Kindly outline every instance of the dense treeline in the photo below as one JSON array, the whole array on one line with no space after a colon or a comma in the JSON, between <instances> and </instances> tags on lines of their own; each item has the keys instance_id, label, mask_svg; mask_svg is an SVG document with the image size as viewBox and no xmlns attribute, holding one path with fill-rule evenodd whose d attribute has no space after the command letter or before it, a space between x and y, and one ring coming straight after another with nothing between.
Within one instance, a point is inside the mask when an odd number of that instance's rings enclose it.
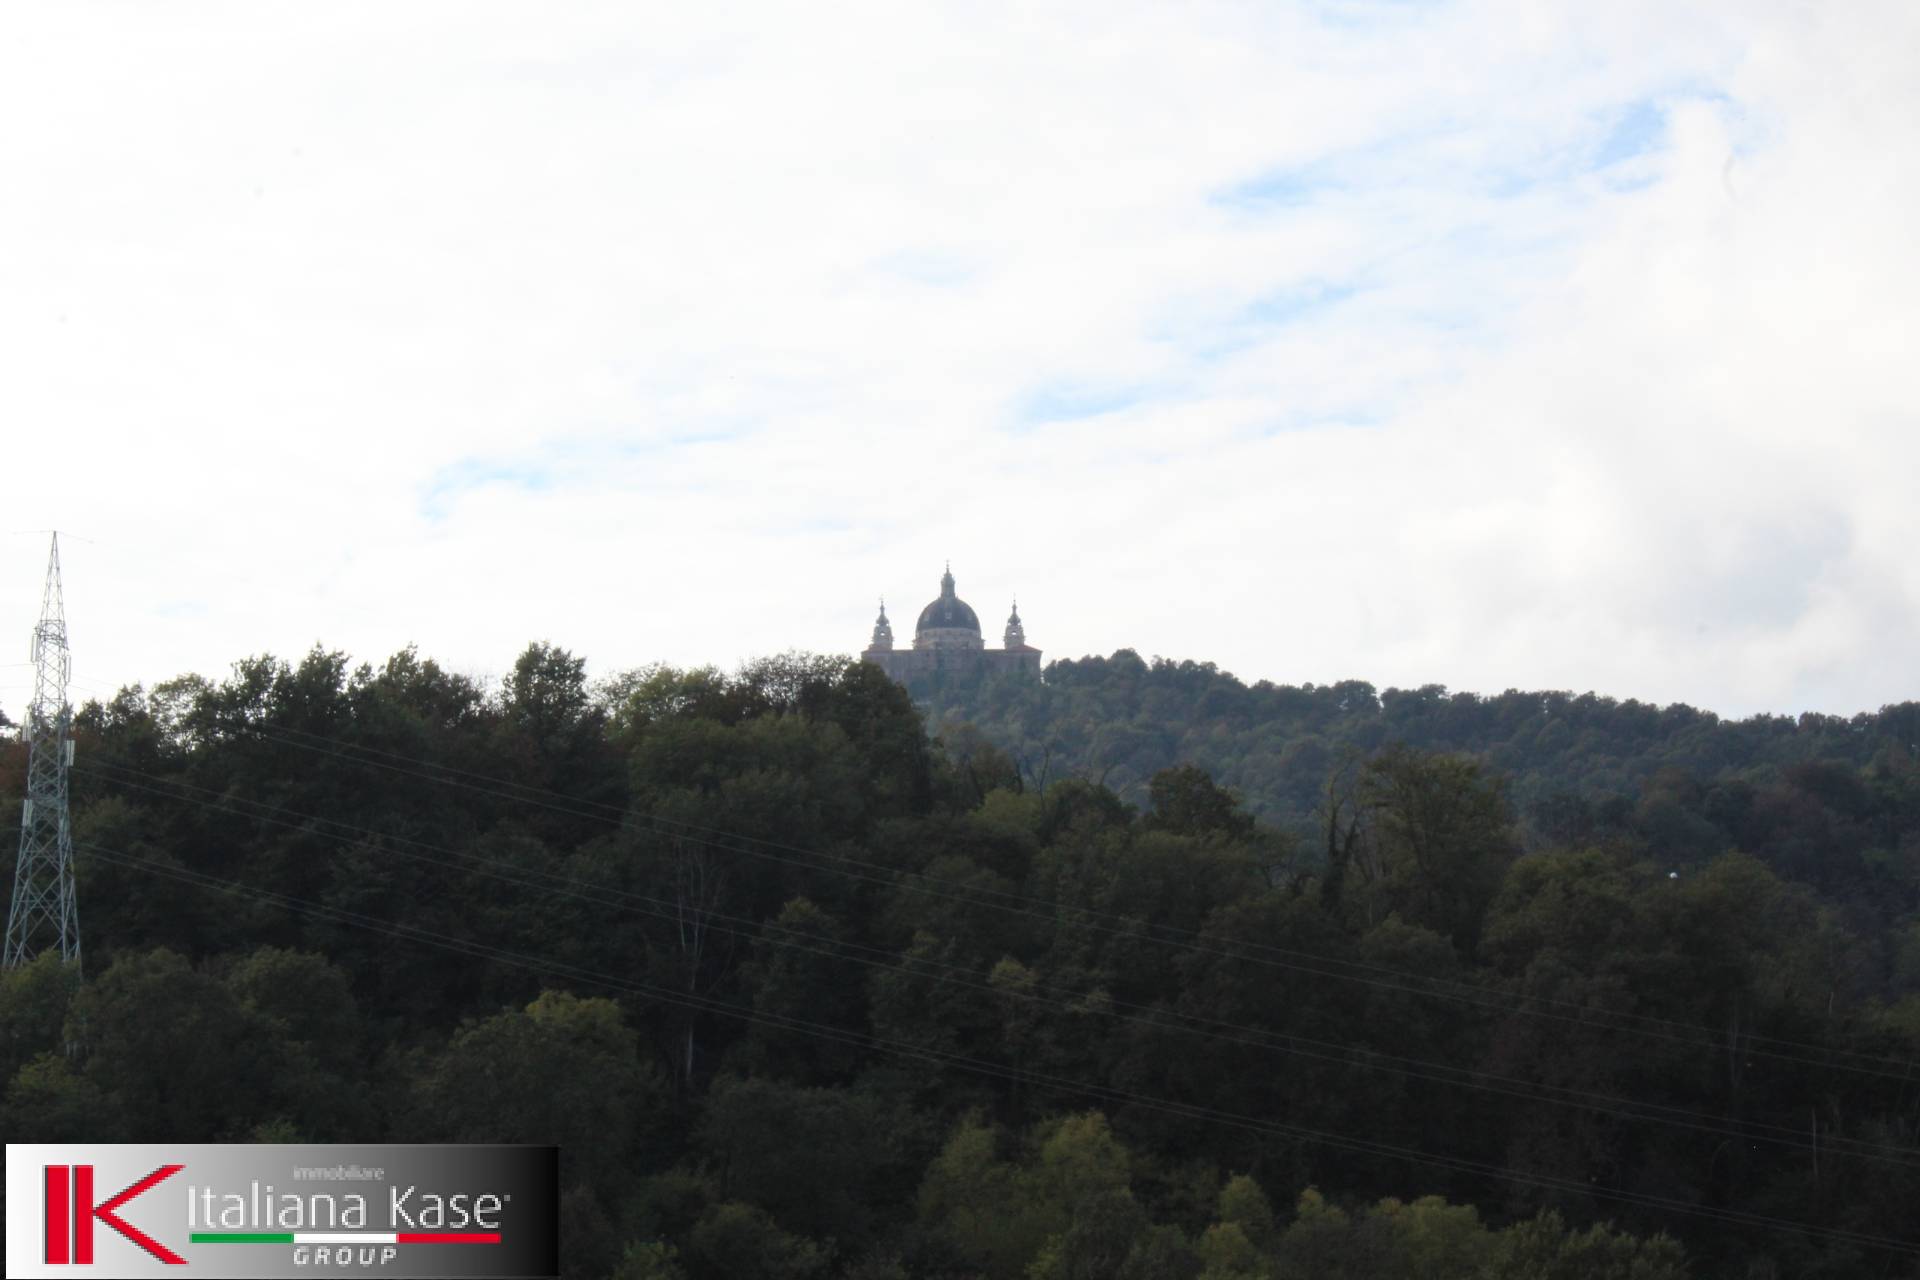
<instances>
[{"instance_id":1,"label":"dense treeline","mask_svg":"<svg viewBox=\"0 0 1920 1280\"><path fill-rule=\"evenodd\" d=\"M491 692L409 651L355 670L337 653L244 661L222 682L187 677L82 709L73 784L86 978L46 961L0 976L0 1125L11 1140L520 1141L562 1143L567 1275L659 1278L1448 1278L1912 1275L1920 1201L1914 1062L1920 1055L1920 792L1909 706L1857 721L1742 722L1545 694L1491 699L1242 685L1208 667L1116 657L1053 665L1046 679L931 691L932 737L909 695L868 666L793 655L724 674L653 667L590 685L580 658L541 643ZM16 823L25 759L5 754L3 818Z\"/></svg>"},{"instance_id":2,"label":"dense treeline","mask_svg":"<svg viewBox=\"0 0 1920 1280\"><path fill-rule=\"evenodd\" d=\"M1815 714L1726 720L1680 703L1663 707L1587 694L1510 691L1490 697L1432 687L1381 690L1358 680L1323 686L1247 685L1209 663L1143 659L1125 649L1111 656L1052 662L1044 680L959 681L919 691L936 733L983 736L1013 756L1030 784L1065 775L1096 780L1130 802L1145 804L1148 779L1169 766L1192 763L1238 794L1251 813L1310 841L1326 803L1326 782L1360 757L1392 745L1470 756L1503 782L1524 843L1530 847L1590 844L1623 838L1672 867L1698 865L1723 852L1743 851L1838 900L1900 915L1914 909L1920 862L1902 783L1920 749L1920 703L1905 702L1847 718Z\"/></svg>"},{"instance_id":3,"label":"dense treeline","mask_svg":"<svg viewBox=\"0 0 1920 1280\"><path fill-rule=\"evenodd\" d=\"M1153 773L1177 763L1194 762L1243 792L1249 808L1260 815L1315 808L1319 781L1348 747L1374 748L1393 741L1428 750L1471 752L1510 778L1522 805L1558 793L1624 796L1664 769L1678 768L1702 777L1816 761L1866 767L1894 743L1912 752L1920 742L1920 704L1904 703L1847 718L1809 713L1796 718L1767 715L1732 721L1679 703L1664 707L1588 694L1510 691L1496 696L1451 692L1442 686L1380 690L1360 680L1320 686L1247 685L1210 663L1141 658L1131 650L1049 664L1044 682L1016 678L954 682L919 691L937 720L968 720L1020 757L1029 768L1105 770L1107 784L1125 797Z\"/></svg>"}]
</instances>

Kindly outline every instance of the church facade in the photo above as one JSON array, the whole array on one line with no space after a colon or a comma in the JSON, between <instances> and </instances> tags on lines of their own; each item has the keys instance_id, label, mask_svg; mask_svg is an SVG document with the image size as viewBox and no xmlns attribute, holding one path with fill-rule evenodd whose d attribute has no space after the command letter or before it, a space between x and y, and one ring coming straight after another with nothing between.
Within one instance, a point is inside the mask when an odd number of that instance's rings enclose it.
<instances>
[{"instance_id":1,"label":"church facade","mask_svg":"<svg viewBox=\"0 0 1920 1280\"><path fill-rule=\"evenodd\" d=\"M1003 649L987 649L977 615L955 592L955 581L949 567L941 579L941 595L919 613L911 649L897 649L883 600L869 646L860 657L878 666L902 684L914 684L937 673L974 675L1021 670L1039 673L1042 651L1027 644L1016 601L1003 633Z\"/></svg>"}]
</instances>

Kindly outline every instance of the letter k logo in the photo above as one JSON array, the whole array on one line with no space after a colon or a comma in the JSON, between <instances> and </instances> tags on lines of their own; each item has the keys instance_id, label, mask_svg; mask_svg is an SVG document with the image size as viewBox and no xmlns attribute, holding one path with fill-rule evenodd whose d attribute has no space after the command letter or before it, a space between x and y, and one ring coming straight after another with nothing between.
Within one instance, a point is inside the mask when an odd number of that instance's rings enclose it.
<instances>
[{"instance_id":1,"label":"letter k logo","mask_svg":"<svg viewBox=\"0 0 1920 1280\"><path fill-rule=\"evenodd\" d=\"M46 1208L46 1260L48 1264L93 1263L93 1224L95 1217L165 1264L183 1264L187 1261L116 1215L119 1208L183 1168L179 1163L162 1166L96 1207L93 1202L93 1165L45 1166ZM69 1195L69 1173L71 1177L71 1199Z\"/></svg>"}]
</instances>

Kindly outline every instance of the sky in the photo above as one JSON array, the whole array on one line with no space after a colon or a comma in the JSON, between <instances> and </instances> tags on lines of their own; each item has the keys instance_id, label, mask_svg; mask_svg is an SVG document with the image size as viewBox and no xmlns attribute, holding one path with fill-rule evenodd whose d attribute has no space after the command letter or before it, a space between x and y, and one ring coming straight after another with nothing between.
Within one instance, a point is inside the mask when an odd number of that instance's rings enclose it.
<instances>
[{"instance_id":1,"label":"sky","mask_svg":"<svg viewBox=\"0 0 1920 1280\"><path fill-rule=\"evenodd\" d=\"M856 653L882 596L903 639L947 562L995 645L1012 599L1048 659L1117 651L1212 662L1248 681L1576 690L1747 713L1858 712L1920 696L1920 5L1892 3L1495 2L675 5L508 3L61 3L10 4L0 16L0 452L0 707L19 720L50 529L60 529L76 699L320 645L375 663L410 643L453 669L496 680L533 639L583 654L596 675L659 661L723 666L790 649Z\"/></svg>"}]
</instances>

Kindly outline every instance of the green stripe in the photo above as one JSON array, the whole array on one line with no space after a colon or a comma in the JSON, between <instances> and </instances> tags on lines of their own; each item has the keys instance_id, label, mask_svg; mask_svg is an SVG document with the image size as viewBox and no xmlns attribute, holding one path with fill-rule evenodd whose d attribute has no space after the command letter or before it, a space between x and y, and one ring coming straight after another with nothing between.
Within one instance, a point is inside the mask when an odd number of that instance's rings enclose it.
<instances>
[{"instance_id":1,"label":"green stripe","mask_svg":"<svg viewBox=\"0 0 1920 1280\"><path fill-rule=\"evenodd\" d=\"M261 1243L294 1244L294 1235L290 1233L190 1233L190 1243L214 1243L237 1244Z\"/></svg>"}]
</instances>

